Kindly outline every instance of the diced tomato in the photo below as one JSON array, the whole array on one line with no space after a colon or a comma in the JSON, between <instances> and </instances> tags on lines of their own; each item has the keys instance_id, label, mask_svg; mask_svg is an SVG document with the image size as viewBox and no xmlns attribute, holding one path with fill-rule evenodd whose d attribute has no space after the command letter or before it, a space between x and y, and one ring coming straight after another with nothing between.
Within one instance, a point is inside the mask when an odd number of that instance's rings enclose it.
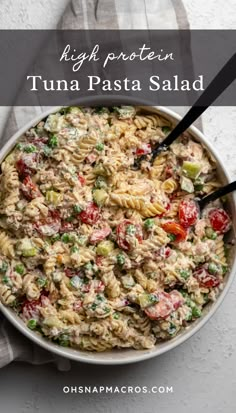
<instances>
[{"instance_id":1,"label":"diced tomato","mask_svg":"<svg viewBox=\"0 0 236 413\"><path fill-rule=\"evenodd\" d=\"M74 230L74 226L73 223L65 221L62 221L61 223L60 232L62 233L69 232Z\"/></svg>"},{"instance_id":2,"label":"diced tomato","mask_svg":"<svg viewBox=\"0 0 236 413\"><path fill-rule=\"evenodd\" d=\"M20 176L20 177L24 177L28 175L32 175L32 174L36 173L37 169L37 161L38 157L36 153L31 153L27 154L23 154L21 158L16 162L16 168Z\"/></svg>"},{"instance_id":3,"label":"diced tomato","mask_svg":"<svg viewBox=\"0 0 236 413\"><path fill-rule=\"evenodd\" d=\"M22 184L21 186L21 190L26 198L29 200L31 200L38 197L42 195L39 189L35 183L34 183L29 175L27 175L24 179Z\"/></svg>"},{"instance_id":4,"label":"diced tomato","mask_svg":"<svg viewBox=\"0 0 236 413\"><path fill-rule=\"evenodd\" d=\"M96 256L95 263L96 261L96 264L98 267L102 265L103 259L103 257L101 256Z\"/></svg>"},{"instance_id":5,"label":"diced tomato","mask_svg":"<svg viewBox=\"0 0 236 413\"><path fill-rule=\"evenodd\" d=\"M173 303L174 310L176 310L184 303L184 299L182 295L179 291L175 290L172 290L170 293L172 303Z\"/></svg>"},{"instance_id":6,"label":"diced tomato","mask_svg":"<svg viewBox=\"0 0 236 413\"><path fill-rule=\"evenodd\" d=\"M177 223L173 221L169 221L167 222L162 224L162 227L167 233L172 234L176 236L175 241L177 242L181 242L185 240L187 236L187 232L184 227Z\"/></svg>"},{"instance_id":7,"label":"diced tomato","mask_svg":"<svg viewBox=\"0 0 236 413\"><path fill-rule=\"evenodd\" d=\"M199 214L199 209L195 201L193 200L182 200L179 206L179 217L180 223L183 227L187 228L195 224L198 218Z\"/></svg>"},{"instance_id":8,"label":"diced tomato","mask_svg":"<svg viewBox=\"0 0 236 413\"><path fill-rule=\"evenodd\" d=\"M77 177L78 175L78 179L82 187L83 186L84 186L86 182L86 180L82 175L78 174Z\"/></svg>"},{"instance_id":9,"label":"diced tomato","mask_svg":"<svg viewBox=\"0 0 236 413\"><path fill-rule=\"evenodd\" d=\"M77 300L73 305L73 309L74 311L78 311L82 308L82 304L83 305L81 300Z\"/></svg>"},{"instance_id":10,"label":"diced tomato","mask_svg":"<svg viewBox=\"0 0 236 413\"><path fill-rule=\"evenodd\" d=\"M90 237L90 243L95 244L99 241L100 241L107 237L111 232L111 228L109 227L104 227L103 229L97 230L92 233Z\"/></svg>"},{"instance_id":11,"label":"diced tomato","mask_svg":"<svg viewBox=\"0 0 236 413\"><path fill-rule=\"evenodd\" d=\"M94 224L99 220L100 214L98 206L93 202L91 202L86 206L88 207L84 210L78 215L82 222L89 225L93 225Z\"/></svg>"},{"instance_id":12,"label":"diced tomato","mask_svg":"<svg viewBox=\"0 0 236 413\"><path fill-rule=\"evenodd\" d=\"M143 143L138 149L137 147L135 154L136 156L140 156L145 155L151 153L152 149L151 150L151 145L147 143Z\"/></svg>"},{"instance_id":13,"label":"diced tomato","mask_svg":"<svg viewBox=\"0 0 236 413\"><path fill-rule=\"evenodd\" d=\"M144 311L150 319L155 320L161 320L166 318L175 310L173 302L171 295L163 291L164 292L159 292L155 293L160 301L154 305L151 306L144 309Z\"/></svg>"},{"instance_id":14,"label":"diced tomato","mask_svg":"<svg viewBox=\"0 0 236 413\"><path fill-rule=\"evenodd\" d=\"M71 278L76 275L75 272L74 270L73 272L73 270L69 268L65 268L65 275L69 278Z\"/></svg>"},{"instance_id":15,"label":"diced tomato","mask_svg":"<svg viewBox=\"0 0 236 413\"><path fill-rule=\"evenodd\" d=\"M46 236L52 236L56 234L60 231L61 223L60 215L59 211L55 210L54 211L50 211L47 217L43 220L39 221L35 223L35 228L41 235Z\"/></svg>"},{"instance_id":16,"label":"diced tomato","mask_svg":"<svg viewBox=\"0 0 236 413\"><path fill-rule=\"evenodd\" d=\"M124 220L123 222L118 225L116 229L117 243L121 249L128 250L131 248L130 242L127 239L127 228L131 225L133 225L134 226L136 231L135 230L134 237L139 241L137 242L142 243L143 237L142 229L141 226L134 224L130 221L128 220Z\"/></svg>"},{"instance_id":17,"label":"diced tomato","mask_svg":"<svg viewBox=\"0 0 236 413\"><path fill-rule=\"evenodd\" d=\"M28 320L32 318L37 319L39 315L39 308L41 305L41 299L37 299L39 300L27 300L23 303L22 310L23 315L24 319Z\"/></svg>"},{"instance_id":18,"label":"diced tomato","mask_svg":"<svg viewBox=\"0 0 236 413\"><path fill-rule=\"evenodd\" d=\"M204 267L199 267L193 274L193 275L198 281L200 286L203 287L210 288L218 286L220 283L220 281L218 277L209 273Z\"/></svg>"},{"instance_id":19,"label":"diced tomato","mask_svg":"<svg viewBox=\"0 0 236 413\"><path fill-rule=\"evenodd\" d=\"M165 177L168 178L172 177L173 175L173 170L172 166L168 165L167 166L165 170Z\"/></svg>"},{"instance_id":20,"label":"diced tomato","mask_svg":"<svg viewBox=\"0 0 236 413\"><path fill-rule=\"evenodd\" d=\"M90 154L86 157L86 162L90 164L93 164L95 162L97 158L97 154L92 153Z\"/></svg>"},{"instance_id":21,"label":"diced tomato","mask_svg":"<svg viewBox=\"0 0 236 413\"><path fill-rule=\"evenodd\" d=\"M231 221L229 215L221 208L217 208L219 209L214 209L210 210L209 215L210 223L212 227L214 230L215 231L219 233L224 233L228 231L230 227L230 223Z\"/></svg>"},{"instance_id":22,"label":"diced tomato","mask_svg":"<svg viewBox=\"0 0 236 413\"><path fill-rule=\"evenodd\" d=\"M95 286L95 291L96 293L103 292L105 288L105 283L104 285L103 281L99 280L94 280Z\"/></svg>"},{"instance_id":23,"label":"diced tomato","mask_svg":"<svg viewBox=\"0 0 236 413\"><path fill-rule=\"evenodd\" d=\"M86 293L88 293L91 289L91 283L87 283L89 284L83 284L81 287L81 292Z\"/></svg>"},{"instance_id":24,"label":"diced tomato","mask_svg":"<svg viewBox=\"0 0 236 413\"><path fill-rule=\"evenodd\" d=\"M165 258L168 258L171 254L172 251L170 247L166 246L168 247L165 247L164 254Z\"/></svg>"}]
</instances>

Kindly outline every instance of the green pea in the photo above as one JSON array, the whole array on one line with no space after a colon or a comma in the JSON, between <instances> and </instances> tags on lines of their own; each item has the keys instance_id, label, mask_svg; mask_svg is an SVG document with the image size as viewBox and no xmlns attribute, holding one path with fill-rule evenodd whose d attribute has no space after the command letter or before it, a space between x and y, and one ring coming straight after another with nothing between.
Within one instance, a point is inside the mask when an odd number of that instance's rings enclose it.
<instances>
[{"instance_id":1,"label":"green pea","mask_svg":"<svg viewBox=\"0 0 236 413\"><path fill-rule=\"evenodd\" d=\"M70 343L69 338L70 337L66 334L62 334L59 338L58 341L60 345L64 347L68 347Z\"/></svg>"},{"instance_id":2,"label":"green pea","mask_svg":"<svg viewBox=\"0 0 236 413\"><path fill-rule=\"evenodd\" d=\"M192 308L192 316L193 318L197 318L201 317L202 313L201 309L199 307L195 306Z\"/></svg>"},{"instance_id":3,"label":"green pea","mask_svg":"<svg viewBox=\"0 0 236 413\"><path fill-rule=\"evenodd\" d=\"M53 243L59 240L60 240L60 234L55 234L57 235L54 235L51 239Z\"/></svg>"},{"instance_id":4,"label":"green pea","mask_svg":"<svg viewBox=\"0 0 236 413\"><path fill-rule=\"evenodd\" d=\"M15 270L18 274L23 275L25 270L24 266L21 264L15 266Z\"/></svg>"},{"instance_id":5,"label":"green pea","mask_svg":"<svg viewBox=\"0 0 236 413\"><path fill-rule=\"evenodd\" d=\"M10 284L10 278L6 276L5 275L2 279L2 282L5 284Z\"/></svg>"},{"instance_id":6,"label":"green pea","mask_svg":"<svg viewBox=\"0 0 236 413\"><path fill-rule=\"evenodd\" d=\"M0 266L0 273L6 273L6 272L8 268L8 265L4 260Z\"/></svg>"},{"instance_id":7,"label":"green pea","mask_svg":"<svg viewBox=\"0 0 236 413\"><path fill-rule=\"evenodd\" d=\"M190 272L187 270L180 270L180 273L181 277L185 279L185 280L189 278L190 276Z\"/></svg>"},{"instance_id":8,"label":"green pea","mask_svg":"<svg viewBox=\"0 0 236 413\"><path fill-rule=\"evenodd\" d=\"M210 262L212 263L209 263L208 268L209 273L214 275L218 273L219 272L219 268L214 262Z\"/></svg>"},{"instance_id":9,"label":"green pea","mask_svg":"<svg viewBox=\"0 0 236 413\"><path fill-rule=\"evenodd\" d=\"M58 139L56 135L52 135L49 140L48 143L48 145L52 148L54 148L58 146Z\"/></svg>"},{"instance_id":10,"label":"green pea","mask_svg":"<svg viewBox=\"0 0 236 413\"><path fill-rule=\"evenodd\" d=\"M119 313L114 313L113 316L113 318L117 320L117 319L121 318L120 317Z\"/></svg>"},{"instance_id":11,"label":"green pea","mask_svg":"<svg viewBox=\"0 0 236 413\"><path fill-rule=\"evenodd\" d=\"M214 240L217 238L217 234L211 227L207 227L205 231L207 238Z\"/></svg>"},{"instance_id":12,"label":"green pea","mask_svg":"<svg viewBox=\"0 0 236 413\"><path fill-rule=\"evenodd\" d=\"M74 246L70 248L72 249L70 250L72 254L78 252L79 251L78 247Z\"/></svg>"},{"instance_id":13,"label":"green pea","mask_svg":"<svg viewBox=\"0 0 236 413\"><path fill-rule=\"evenodd\" d=\"M27 324L28 328L31 328L29 329L34 330L37 326L37 321L34 319L30 319Z\"/></svg>"},{"instance_id":14,"label":"green pea","mask_svg":"<svg viewBox=\"0 0 236 413\"><path fill-rule=\"evenodd\" d=\"M24 147L23 150L24 152L28 153L32 153L37 152L37 148L33 145L28 145Z\"/></svg>"},{"instance_id":15,"label":"green pea","mask_svg":"<svg viewBox=\"0 0 236 413\"><path fill-rule=\"evenodd\" d=\"M164 126L163 125L162 130L165 134L168 134L171 130L172 129L168 126Z\"/></svg>"},{"instance_id":16,"label":"green pea","mask_svg":"<svg viewBox=\"0 0 236 413\"><path fill-rule=\"evenodd\" d=\"M23 145L20 143L19 142L16 146L17 151L18 150L22 150L23 149Z\"/></svg>"},{"instance_id":17,"label":"green pea","mask_svg":"<svg viewBox=\"0 0 236 413\"><path fill-rule=\"evenodd\" d=\"M95 146L96 150L101 151L103 151L104 148L104 144L103 143L99 143Z\"/></svg>"},{"instance_id":18,"label":"green pea","mask_svg":"<svg viewBox=\"0 0 236 413\"><path fill-rule=\"evenodd\" d=\"M52 150L49 146L45 145L44 144L43 151L45 156L49 157L51 155L52 151Z\"/></svg>"},{"instance_id":19,"label":"green pea","mask_svg":"<svg viewBox=\"0 0 236 413\"><path fill-rule=\"evenodd\" d=\"M71 238L69 234L67 233L63 233L65 234L62 234L61 238L62 242L67 243L69 243L71 240Z\"/></svg>"},{"instance_id":20,"label":"green pea","mask_svg":"<svg viewBox=\"0 0 236 413\"><path fill-rule=\"evenodd\" d=\"M176 239L176 235L170 233L169 235L168 233L168 236L171 242L174 242Z\"/></svg>"},{"instance_id":21,"label":"green pea","mask_svg":"<svg viewBox=\"0 0 236 413\"><path fill-rule=\"evenodd\" d=\"M118 254L116 258L117 262L118 265L123 266L125 262L125 256L121 253L122 254Z\"/></svg>"},{"instance_id":22,"label":"green pea","mask_svg":"<svg viewBox=\"0 0 236 413\"><path fill-rule=\"evenodd\" d=\"M128 225L126 229L126 233L129 235L135 235L136 231L136 229L135 225L131 224L129 225Z\"/></svg>"},{"instance_id":23,"label":"green pea","mask_svg":"<svg viewBox=\"0 0 236 413\"><path fill-rule=\"evenodd\" d=\"M154 219L150 218L148 218L144 223L144 225L145 229L149 230L153 228L154 224Z\"/></svg>"}]
</instances>

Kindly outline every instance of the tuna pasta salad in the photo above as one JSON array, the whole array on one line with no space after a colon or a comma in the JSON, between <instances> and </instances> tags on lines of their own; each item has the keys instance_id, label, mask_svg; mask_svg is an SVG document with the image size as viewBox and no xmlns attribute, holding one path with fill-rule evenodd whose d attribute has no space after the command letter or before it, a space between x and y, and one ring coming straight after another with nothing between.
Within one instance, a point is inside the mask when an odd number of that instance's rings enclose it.
<instances>
[{"instance_id":1,"label":"tuna pasta salad","mask_svg":"<svg viewBox=\"0 0 236 413\"><path fill-rule=\"evenodd\" d=\"M154 113L147 113L134 106L84 108L80 107L68 107L50 115L25 133L1 165L0 188L0 296L3 304L12 308L30 329L60 345L88 351L103 351L115 348L149 349L159 342L170 339L201 317L204 306L217 297L224 284L224 275L227 270L225 234L230 229L230 218L224 208L224 200L214 202L200 213L195 199L203 196L221 185L217 178L215 162L201 145L185 133L151 163L151 152L156 143L161 142L173 127L169 121Z\"/></svg>"}]
</instances>

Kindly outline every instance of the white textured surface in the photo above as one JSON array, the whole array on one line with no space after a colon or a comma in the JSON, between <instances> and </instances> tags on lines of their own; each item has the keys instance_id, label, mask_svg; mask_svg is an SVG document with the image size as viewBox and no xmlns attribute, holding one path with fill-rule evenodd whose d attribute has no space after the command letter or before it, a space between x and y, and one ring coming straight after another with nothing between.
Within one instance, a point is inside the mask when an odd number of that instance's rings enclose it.
<instances>
[{"instance_id":1,"label":"white textured surface","mask_svg":"<svg viewBox=\"0 0 236 413\"><path fill-rule=\"evenodd\" d=\"M74 413L81 412L90 413L94 412L109 413L137 412L150 413L154 411L190 413L204 412L209 413L234 413L236 404L236 377L235 373L236 359L235 345L236 341L236 319L235 314L236 292L236 281L230 292L219 310L207 325L190 340L171 352L153 360L134 365L118 367L98 367L74 363L70 373L58 373L53 366L34 367L15 363L0 372L0 412L5 413ZM53 28L68 0L1 0L0 28ZM236 157L236 108L210 108L204 116L204 127L205 133L219 151L231 174L236 177L235 161ZM236 0L184 0L192 28L236 28ZM174 394L164 395L144 394L132 395L64 395L61 388L65 385L82 385L127 385L150 386L168 385L174 387ZM3 118L5 112L1 107L0 116Z\"/></svg>"}]
</instances>

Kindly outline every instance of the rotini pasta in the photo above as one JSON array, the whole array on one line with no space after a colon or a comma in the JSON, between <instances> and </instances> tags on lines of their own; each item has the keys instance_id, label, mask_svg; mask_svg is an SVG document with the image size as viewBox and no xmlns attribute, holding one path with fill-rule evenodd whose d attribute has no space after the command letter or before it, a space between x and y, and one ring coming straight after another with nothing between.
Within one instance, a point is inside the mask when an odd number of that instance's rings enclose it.
<instances>
[{"instance_id":1,"label":"rotini pasta","mask_svg":"<svg viewBox=\"0 0 236 413\"><path fill-rule=\"evenodd\" d=\"M11 306L29 327L56 343L85 351L103 351L119 348L149 349L162 340L170 339L201 315L202 308L211 300L215 300L223 285L227 264L224 235L230 228L230 218L218 200L207 208L200 215L194 200L221 185L216 174L215 163L202 146L187 135L182 136L151 163L151 153L156 143L161 142L171 129L171 123L156 113L150 113L135 107L122 106L110 108L91 108L69 107L49 116L24 134L1 166L0 187L0 297L4 305Z\"/></svg>"}]
</instances>

